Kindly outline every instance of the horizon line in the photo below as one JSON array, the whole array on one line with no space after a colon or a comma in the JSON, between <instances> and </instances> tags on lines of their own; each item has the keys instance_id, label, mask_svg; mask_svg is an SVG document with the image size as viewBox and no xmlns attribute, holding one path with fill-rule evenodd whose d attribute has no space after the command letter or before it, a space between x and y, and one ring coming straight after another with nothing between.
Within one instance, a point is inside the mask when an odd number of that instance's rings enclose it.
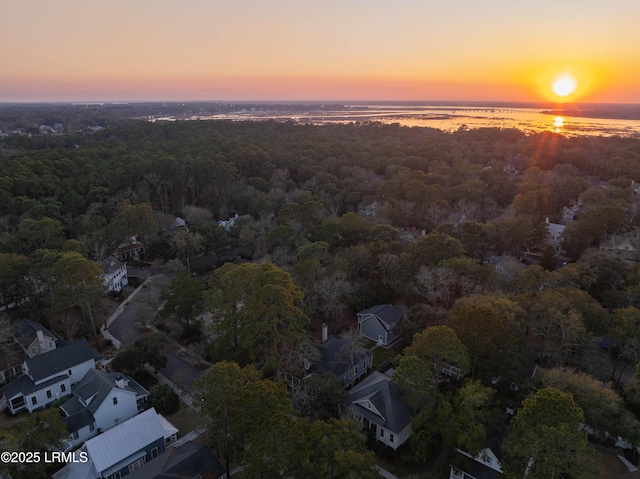
<instances>
[{"instance_id":1,"label":"horizon line","mask_svg":"<svg viewBox=\"0 0 640 479\"><path fill-rule=\"evenodd\" d=\"M464 105L477 104L512 105L516 104L527 105L543 105L557 107L597 105L640 106L640 101L624 102L608 102L604 101L598 102L558 102L539 100L416 100L346 100L342 99L324 100L311 99L299 100L272 100L266 99L244 100L166 100L159 99L155 100L48 100L44 101L0 100L0 106L13 105L49 105L90 106L141 104L194 104L199 103L224 105L243 104L286 105L290 104L301 105L336 105L401 104Z\"/></svg>"}]
</instances>

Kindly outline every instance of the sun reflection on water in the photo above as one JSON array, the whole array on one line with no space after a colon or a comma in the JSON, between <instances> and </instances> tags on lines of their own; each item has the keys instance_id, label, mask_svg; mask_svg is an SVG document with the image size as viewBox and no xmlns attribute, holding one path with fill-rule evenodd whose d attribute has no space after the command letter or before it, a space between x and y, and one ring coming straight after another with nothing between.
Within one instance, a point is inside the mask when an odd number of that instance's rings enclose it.
<instances>
[{"instance_id":1,"label":"sun reflection on water","mask_svg":"<svg viewBox=\"0 0 640 479\"><path fill-rule=\"evenodd\" d=\"M564 118L560 116L556 116L554 119L554 124L556 134L561 132L564 125Z\"/></svg>"}]
</instances>

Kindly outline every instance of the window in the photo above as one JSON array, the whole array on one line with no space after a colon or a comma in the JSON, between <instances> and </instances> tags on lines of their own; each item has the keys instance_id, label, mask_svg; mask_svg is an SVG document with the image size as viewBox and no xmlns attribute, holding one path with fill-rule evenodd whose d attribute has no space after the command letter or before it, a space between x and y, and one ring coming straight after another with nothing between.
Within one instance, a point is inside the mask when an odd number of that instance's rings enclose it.
<instances>
[{"instance_id":1,"label":"window","mask_svg":"<svg viewBox=\"0 0 640 479\"><path fill-rule=\"evenodd\" d=\"M92 432L95 430L95 423L91 423L89 426L89 431Z\"/></svg>"},{"instance_id":2,"label":"window","mask_svg":"<svg viewBox=\"0 0 640 479\"><path fill-rule=\"evenodd\" d=\"M392 443L394 442L394 435L390 433L389 436L389 442Z\"/></svg>"},{"instance_id":3,"label":"window","mask_svg":"<svg viewBox=\"0 0 640 479\"><path fill-rule=\"evenodd\" d=\"M354 374L357 375L358 373L358 366L355 366L355 369Z\"/></svg>"},{"instance_id":4,"label":"window","mask_svg":"<svg viewBox=\"0 0 640 479\"><path fill-rule=\"evenodd\" d=\"M384 430L385 429L381 428L380 427L379 432L380 437L383 437L383 439L385 435Z\"/></svg>"},{"instance_id":5,"label":"window","mask_svg":"<svg viewBox=\"0 0 640 479\"><path fill-rule=\"evenodd\" d=\"M117 397L113 397L113 404L116 405L118 404L118 399Z\"/></svg>"},{"instance_id":6,"label":"window","mask_svg":"<svg viewBox=\"0 0 640 479\"><path fill-rule=\"evenodd\" d=\"M73 440L77 440L79 437L79 435L77 431L73 431L75 432L72 432L71 436Z\"/></svg>"},{"instance_id":7,"label":"window","mask_svg":"<svg viewBox=\"0 0 640 479\"><path fill-rule=\"evenodd\" d=\"M47 398L50 399L52 396L51 390L47 390L46 393Z\"/></svg>"},{"instance_id":8,"label":"window","mask_svg":"<svg viewBox=\"0 0 640 479\"><path fill-rule=\"evenodd\" d=\"M32 405L36 405L37 403L37 398L38 397L34 396L32 398L31 397Z\"/></svg>"},{"instance_id":9,"label":"window","mask_svg":"<svg viewBox=\"0 0 640 479\"><path fill-rule=\"evenodd\" d=\"M118 472L117 472L113 475L113 479L121 479L121 474L119 470Z\"/></svg>"},{"instance_id":10,"label":"window","mask_svg":"<svg viewBox=\"0 0 640 479\"><path fill-rule=\"evenodd\" d=\"M66 390L66 386L65 384L61 384L61 391L63 394Z\"/></svg>"},{"instance_id":11,"label":"window","mask_svg":"<svg viewBox=\"0 0 640 479\"><path fill-rule=\"evenodd\" d=\"M129 472L131 472L141 467L145 464L145 459L144 457L140 459L128 466Z\"/></svg>"},{"instance_id":12,"label":"window","mask_svg":"<svg viewBox=\"0 0 640 479\"><path fill-rule=\"evenodd\" d=\"M363 363L363 368L367 369L366 368L366 360L364 360Z\"/></svg>"},{"instance_id":13,"label":"window","mask_svg":"<svg viewBox=\"0 0 640 479\"><path fill-rule=\"evenodd\" d=\"M158 448L156 447L151 450L151 457L152 459L157 457L158 455Z\"/></svg>"},{"instance_id":14,"label":"window","mask_svg":"<svg viewBox=\"0 0 640 479\"><path fill-rule=\"evenodd\" d=\"M37 349L34 347L30 349L31 354L34 355L37 353Z\"/></svg>"},{"instance_id":15,"label":"window","mask_svg":"<svg viewBox=\"0 0 640 479\"><path fill-rule=\"evenodd\" d=\"M71 376L72 376L72 371L70 368L68 371L68 375Z\"/></svg>"},{"instance_id":16,"label":"window","mask_svg":"<svg viewBox=\"0 0 640 479\"><path fill-rule=\"evenodd\" d=\"M54 346L53 341L49 341L48 346L49 349L53 349Z\"/></svg>"}]
</instances>

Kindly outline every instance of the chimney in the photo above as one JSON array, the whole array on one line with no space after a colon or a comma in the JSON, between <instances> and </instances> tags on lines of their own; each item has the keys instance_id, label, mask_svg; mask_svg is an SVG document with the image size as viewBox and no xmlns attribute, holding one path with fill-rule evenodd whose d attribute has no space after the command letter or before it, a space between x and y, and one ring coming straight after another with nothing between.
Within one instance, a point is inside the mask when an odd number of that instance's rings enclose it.
<instances>
[{"instance_id":1,"label":"chimney","mask_svg":"<svg viewBox=\"0 0 640 479\"><path fill-rule=\"evenodd\" d=\"M40 350L41 352L45 350L45 344L44 340L43 331L41 330L37 330L36 333L37 338L39 345Z\"/></svg>"},{"instance_id":2,"label":"chimney","mask_svg":"<svg viewBox=\"0 0 640 479\"><path fill-rule=\"evenodd\" d=\"M127 386L129 381L124 379L122 376L117 376L115 380L116 386L121 389L125 389Z\"/></svg>"},{"instance_id":3,"label":"chimney","mask_svg":"<svg viewBox=\"0 0 640 479\"><path fill-rule=\"evenodd\" d=\"M326 342L328 338L328 326L326 323L322 323L322 343Z\"/></svg>"}]
</instances>

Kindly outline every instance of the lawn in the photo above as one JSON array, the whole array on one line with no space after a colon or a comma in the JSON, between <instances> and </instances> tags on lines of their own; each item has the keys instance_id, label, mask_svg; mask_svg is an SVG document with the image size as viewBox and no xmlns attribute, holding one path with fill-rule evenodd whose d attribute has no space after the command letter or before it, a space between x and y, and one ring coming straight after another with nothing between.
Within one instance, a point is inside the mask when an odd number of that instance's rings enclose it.
<instances>
[{"instance_id":1,"label":"lawn","mask_svg":"<svg viewBox=\"0 0 640 479\"><path fill-rule=\"evenodd\" d=\"M382 365L388 365L387 363L391 360L402 351L396 346L387 349L382 347L378 347L373 350L373 365L376 369L380 370ZM386 370L386 367L381 368Z\"/></svg>"},{"instance_id":2,"label":"lawn","mask_svg":"<svg viewBox=\"0 0 640 479\"><path fill-rule=\"evenodd\" d=\"M191 408L183 403L181 403L178 411L170 415L165 416L166 419L177 428L179 429L178 438L182 437L197 428L203 426L201 417Z\"/></svg>"}]
</instances>

